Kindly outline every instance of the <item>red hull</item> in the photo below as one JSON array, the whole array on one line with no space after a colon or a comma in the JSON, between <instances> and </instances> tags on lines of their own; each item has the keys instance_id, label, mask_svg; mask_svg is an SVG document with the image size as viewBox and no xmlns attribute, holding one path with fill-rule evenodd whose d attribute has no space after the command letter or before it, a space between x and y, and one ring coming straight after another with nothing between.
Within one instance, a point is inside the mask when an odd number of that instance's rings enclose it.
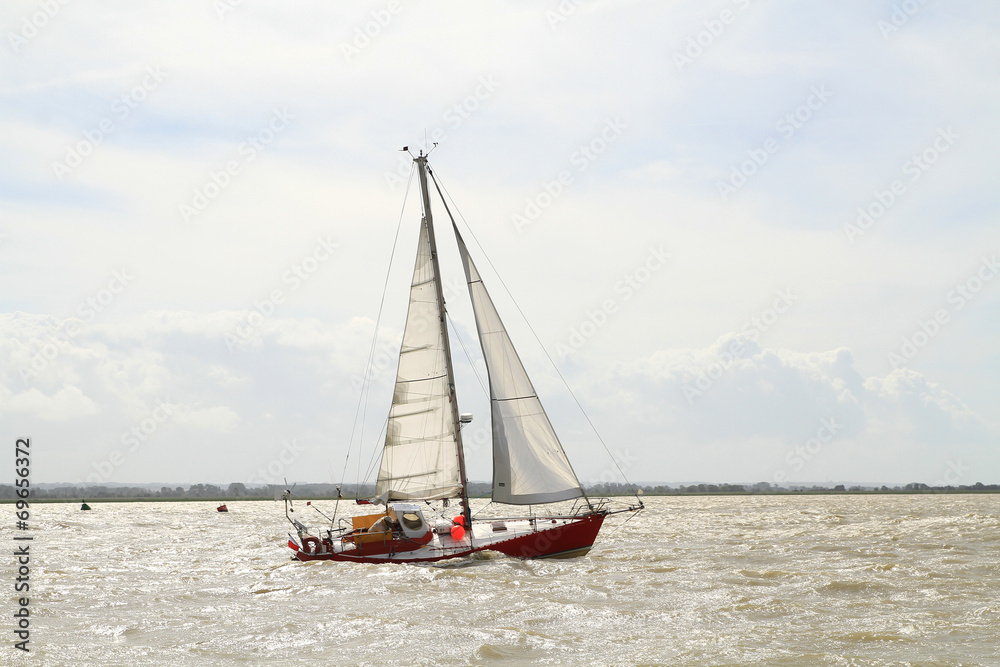
<instances>
[{"instance_id":1,"label":"red hull","mask_svg":"<svg viewBox=\"0 0 1000 667\"><path fill-rule=\"evenodd\" d=\"M540 530L536 533L489 545L488 549L522 559L582 555L593 546L606 515L595 513L586 516L571 524L546 530Z\"/></svg>"},{"instance_id":2,"label":"red hull","mask_svg":"<svg viewBox=\"0 0 1000 667\"><path fill-rule=\"evenodd\" d=\"M475 540L483 543L448 552L442 555L406 552L386 555L364 554L354 549L342 552L314 554L296 551L294 557L301 561L326 560L367 563L426 563L467 556L480 551L495 551L512 557L525 559L542 558L559 558L582 556L592 547L603 523L606 514L595 512L568 523L549 528L544 527L546 519L536 519L536 531L505 540Z\"/></svg>"}]
</instances>

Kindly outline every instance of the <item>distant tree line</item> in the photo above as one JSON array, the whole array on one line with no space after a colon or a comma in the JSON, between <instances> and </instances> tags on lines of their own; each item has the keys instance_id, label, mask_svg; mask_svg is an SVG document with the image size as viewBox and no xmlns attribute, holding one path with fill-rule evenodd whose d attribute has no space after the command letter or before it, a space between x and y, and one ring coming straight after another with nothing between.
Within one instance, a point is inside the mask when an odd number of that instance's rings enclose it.
<instances>
[{"instance_id":1,"label":"distant tree line","mask_svg":"<svg viewBox=\"0 0 1000 667\"><path fill-rule=\"evenodd\" d=\"M157 489L146 486L56 485L44 485L31 487L31 497L35 499L102 499L106 498L151 499L187 499L210 498L214 499L273 498L276 492L280 494L286 488L282 485L274 485L247 487L243 482L233 482L226 487L210 484L194 484L186 487L182 486L171 487L163 486ZM338 497L338 486L333 484L296 484L293 489L293 497ZM343 485L343 497L371 497L374 493L374 485L355 485ZM0 500L15 499L14 486L0 485Z\"/></svg>"},{"instance_id":2,"label":"distant tree line","mask_svg":"<svg viewBox=\"0 0 1000 667\"><path fill-rule=\"evenodd\" d=\"M862 486L858 485L847 487L841 484L830 487L818 485L791 485L783 486L773 485L767 482L760 482L753 484L699 484L670 486L666 485L629 485L621 483L604 483L585 486L588 495L600 496L631 495L637 488L647 495L756 494L822 493L982 493L1000 492L1000 484L985 485L979 481L972 485L948 486L932 486L922 483L913 483L889 487L885 485L877 486Z\"/></svg>"},{"instance_id":3,"label":"distant tree line","mask_svg":"<svg viewBox=\"0 0 1000 667\"><path fill-rule=\"evenodd\" d=\"M769 494L852 493L1000 493L1000 484L985 485L980 482L971 485L951 486L931 486L921 483L911 483L900 486L851 486L837 485L830 487L815 485L797 485L779 486L764 482L745 484L646 485L641 486L611 482L585 485L585 491L590 497L631 495L640 488L645 495ZM144 486L101 486L45 485L32 487L32 498L39 500L126 499L250 499L271 498L285 490L284 485L274 485L247 487L244 483L234 482L225 487L202 483L186 486L151 488ZM338 484L296 484L293 488L293 498L337 498ZM373 497L375 492L374 484L344 484L340 490L341 495L348 499ZM469 496L475 498L489 497L492 490L491 482L469 482ZM16 500L15 487L0 484L0 500Z\"/></svg>"}]
</instances>

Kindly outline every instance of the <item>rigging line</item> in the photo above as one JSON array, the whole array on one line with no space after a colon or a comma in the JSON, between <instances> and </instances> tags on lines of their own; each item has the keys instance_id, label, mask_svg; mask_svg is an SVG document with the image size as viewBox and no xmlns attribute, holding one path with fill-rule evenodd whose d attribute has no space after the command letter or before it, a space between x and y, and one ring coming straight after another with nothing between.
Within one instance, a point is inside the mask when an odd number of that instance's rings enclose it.
<instances>
[{"instance_id":1,"label":"rigging line","mask_svg":"<svg viewBox=\"0 0 1000 667\"><path fill-rule=\"evenodd\" d=\"M444 191L478 247L481 253L488 263L513 304L547 358L600 442L609 456L616 469L631 489L633 494L637 494L634 485L630 482L607 445L558 367L519 306L497 270L469 224L462 214L448 191L442 183L439 189ZM439 182L432 172L435 187L439 187ZM451 218L450 209L445 202L445 209Z\"/></svg>"},{"instance_id":2,"label":"rigging line","mask_svg":"<svg viewBox=\"0 0 1000 667\"><path fill-rule=\"evenodd\" d=\"M343 482L342 484L336 485L338 496L335 504L335 508L333 514L336 517L342 493ZM328 468L331 481L336 484L336 480L330 459L327 457ZM335 520L330 518L331 524L331 531L335 526ZM348 452L348 457L350 452L350 446ZM347 463L345 459L345 470Z\"/></svg>"},{"instance_id":3,"label":"rigging line","mask_svg":"<svg viewBox=\"0 0 1000 667\"><path fill-rule=\"evenodd\" d=\"M405 210L406 203L412 182L416 164L412 164L403 201L388 265L373 336L362 385L362 389L357 407L347 455L342 473L341 483L343 484L354 438L355 432L358 428L359 413L361 417L361 424L359 436L358 469L357 474L360 478L361 454L363 444L364 422L367 411L367 400L370 394L369 380L374 359L379 327L388 286L393 261ZM362 413L362 405L364 405L364 409Z\"/></svg>"},{"instance_id":4,"label":"rigging line","mask_svg":"<svg viewBox=\"0 0 1000 667\"><path fill-rule=\"evenodd\" d=\"M371 394L369 376L374 359L378 332L391 273L391 268L397 246L409 191L411 186L416 165L412 162L399 218L384 285L377 319L364 383L366 387L364 406L361 421L359 439L358 475L360 476L361 467L360 452L364 442L364 430L367 413L368 402ZM377 448L378 439L372 448L373 456ZM388 420L387 416L386 425Z\"/></svg>"},{"instance_id":5,"label":"rigging line","mask_svg":"<svg viewBox=\"0 0 1000 667\"><path fill-rule=\"evenodd\" d=\"M625 524L637 515L638 515L639 511L633 513L627 518L613 531L609 537L617 534Z\"/></svg>"},{"instance_id":6,"label":"rigging line","mask_svg":"<svg viewBox=\"0 0 1000 667\"><path fill-rule=\"evenodd\" d=\"M486 511L490 506L494 504L492 500L473 514L476 516ZM486 496L481 496L484 497Z\"/></svg>"},{"instance_id":7,"label":"rigging line","mask_svg":"<svg viewBox=\"0 0 1000 667\"><path fill-rule=\"evenodd\" d=\"M486 387L466 346L454 322L449 313L446 313L447 318L452 328L454 335L458 339L463 350L487 398L489 398L490 394Z\"/></svg>"},{"instance_id":8,"label":"rigging line","mask_svg":"<svg viewBox=\"0 0 1000 667\"><path fill-rule=\"evenodd\" d=\"M375 462L375 453L378 451L377 447L373 447L371 456L368 463L367 470L364 480L368 480L374 472L376 463ZM388 420L388 416L380 431L379 438L375 442L384 441L383 437L387 430ZM359 478L357 482L359 489L362 482L360 475L360 469L359 472Z\"/></svg>"}]
</instances>

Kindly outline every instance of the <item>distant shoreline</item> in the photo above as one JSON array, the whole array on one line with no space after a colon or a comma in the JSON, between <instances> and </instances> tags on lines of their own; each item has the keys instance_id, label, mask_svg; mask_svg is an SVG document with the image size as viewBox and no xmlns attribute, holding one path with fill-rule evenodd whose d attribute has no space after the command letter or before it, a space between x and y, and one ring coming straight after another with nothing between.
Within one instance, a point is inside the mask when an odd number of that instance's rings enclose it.
<instances>
[{"instance_id":1,"label":"distant shoreline","mask_svg":"<svg viewBox=\"0 0 1000 667\"><path fill-rule=\"evenodd\" d=\"M990 485L980 489L970 488L957 489L935 488L924 489L850 490L816 489L769 491L697 491L643 492L644 497L723 496L815 496L838 495L956 495L960 494L971 495L1000 493L999 485ZM40 498L30 497L30 502L36 504L79 504L85 500L88 504L95 503L176 502L201 503L220 503L241 501L266 501L275 502L273 496L226 496L204 497L160 497L151 495L147 496L60 497L56 498L44 497ZM297 501L337 501L337 496L315 495L295 495L293 499ZM634 497L631 493L587 493L591 497ZM18 498L0 498L0 504L14 504ZM344 497L340 501L352 504L357 499ZM489 498L472 496L472 500Z\"/></svg>"}]
</instances>

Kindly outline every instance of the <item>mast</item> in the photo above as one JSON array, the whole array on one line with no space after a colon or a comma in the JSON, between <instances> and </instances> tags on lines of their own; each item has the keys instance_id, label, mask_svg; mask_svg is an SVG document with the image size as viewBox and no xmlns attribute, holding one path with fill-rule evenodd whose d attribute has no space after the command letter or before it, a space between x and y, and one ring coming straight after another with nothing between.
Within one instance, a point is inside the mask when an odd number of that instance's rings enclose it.
<instances>
[{"instance_id":1,"label":"mast","mask_svg":"<svg viewBox=\"0 0 1000 667\"><path fill-rule=\"evenodd\" d=\"M459 471L462 493L463 514L471 545L472 535L471 510L468 498L468 483L465 466L464 451L457 399L449 338L447 329L446 310L432 217L427 179L427 156L421 151L419 156L413 159L417 163L424 213L424 217L427 227L434 273L437 278L435 282L438 301L441 307L440 323L445 351L452 416L458 448Z\"/></svg>"}]
</instances>

